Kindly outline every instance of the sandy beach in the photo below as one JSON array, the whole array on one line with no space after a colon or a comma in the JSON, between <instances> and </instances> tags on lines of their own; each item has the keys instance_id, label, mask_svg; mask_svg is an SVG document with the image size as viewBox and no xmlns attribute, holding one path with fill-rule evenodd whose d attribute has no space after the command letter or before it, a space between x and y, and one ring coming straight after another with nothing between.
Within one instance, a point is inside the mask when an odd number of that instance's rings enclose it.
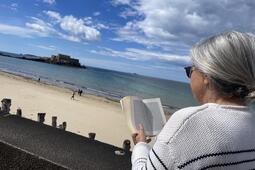
<instances>
[{"instance_id":1,"label":"sandy beach","mask_svg":"<svg viewBox=\"0 0 255 170\"><path fill-rule=\"evenodd\" d=\"M41 112L46 113L45 124L51 125L52 116L57 116L57 123L59 124L65 121L67 122L67 131L69 131L87 137L89 132L96 132L96 140L117 146L122 147L122 142L126 139L131 140L130 132L126 124L125 115L122 113L120 104L100 97L85 94L81 97L76 94L75 96L75 100L70 100L72 93L70 90L63 88L45 84L33 80L10 74L2 72L0 72L0 80L1 84L0 89L0 99L7 98L12 99L11 113L15 115L17 108L22 108L22 116L37 121L37 113Z\"/></svg>"}]
</instances>

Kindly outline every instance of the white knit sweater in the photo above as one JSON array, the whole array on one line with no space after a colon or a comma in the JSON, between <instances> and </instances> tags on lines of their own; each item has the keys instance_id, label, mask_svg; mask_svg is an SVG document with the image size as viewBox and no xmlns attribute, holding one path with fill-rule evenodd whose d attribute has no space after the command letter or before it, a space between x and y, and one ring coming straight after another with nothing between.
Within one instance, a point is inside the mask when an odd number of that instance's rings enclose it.
<instances>
[{"instance_id":1,"label":"white knit sweater","mask_svg":"<svg viewBox=\"0 0 255 170\"><path fill-rule=\"evenodd\" d=\"M245 106L235 106L221 105L210 103L208 103L201 106L185 108L175 112L171 118L168 121L158 136L153 148L150 148L148 144L141 142L135 145L132 155L132 169L135 170L141 169L145 170L155 169L159 170L164 169L173 170L171 169L190 170L197 169L201 170L208 169L225 169L238 170L255 169L255 113Z\"/></svg>"}]
</instances>

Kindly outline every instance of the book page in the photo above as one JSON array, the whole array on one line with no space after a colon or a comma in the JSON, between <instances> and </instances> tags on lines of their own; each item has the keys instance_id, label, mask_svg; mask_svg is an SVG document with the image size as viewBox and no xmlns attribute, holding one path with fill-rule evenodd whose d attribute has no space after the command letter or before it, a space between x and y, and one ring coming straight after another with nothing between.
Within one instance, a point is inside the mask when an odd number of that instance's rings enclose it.
<instances>
[{"instance_id":1,"label":"book page","mask_svg":"<svg viewBox=\"0 0 255 170\"><path fill-rule=\"evenodd\" d=\"M150 129L147 130L149 131L151 136L157 135L161 130L166 122L165 114L164 113L161 102L159 98L154 98L156 99L144 99L143 101L147 109L147 116L149 120L150 124Z\"/></svg>"},{"instance_id":2,"label":"book page","mask_svg":"<svg viewBox=\"0 0 255 170\"><path fill-rule=\"evenodd\" d=\"M127 96L120 100L120 101L122 109L126 116L127 124L132 133L136 133L139 129L139 124L143 124L145 129L152 129L148 127L152 123L148 122L147 114L146 110L147 110L141 98L134 96Z\"/></svg>"},{"instance_id":3,"label":"book page","mask_svg":"<svg viewBox=\"0 0 255 170\"><path fill-rule=\"evenodd\" d=\"M123 112L125 113L127 124L132 133L135 133L136 132L136 128L133 121L133 117L132 119L133 116L131 116L133 111L132 109L131 102L131 96L127 96L123 98L120 101L121 107Z\"/></svg>"},{"instance_id":4,"label":"book page","mask_svg":"<svg viewBox=\"0 0 255 170\"><path fill-rule=\"evenodd\" d=\"M133 98L133 112L134 114L132 115L133 121L135 125L136 130L139 130L139 124L143 124L145 130L145 134L152 129L151 124L152 123L151 120L150 115L148 115L147 109L145 105L142 100L142 99Z\"/></svg>"},{"instance_id":5,"label":"book page","mask_svg":"<svg viewBox=\"0 0 255 170\"><path fill-rule=\"evenodd\" d=\"M158 134L159 133L166 122L166 120L161 103L160 99L159 98L151 99L142 99L138 97L134 96L127 96L120 100L123 112L127 115L126 116L128 126L132 133L136 133L139 129L139 124L143 124L144 125L145 133L147 136L154 136Z\"/></svg>"}]
</instances>

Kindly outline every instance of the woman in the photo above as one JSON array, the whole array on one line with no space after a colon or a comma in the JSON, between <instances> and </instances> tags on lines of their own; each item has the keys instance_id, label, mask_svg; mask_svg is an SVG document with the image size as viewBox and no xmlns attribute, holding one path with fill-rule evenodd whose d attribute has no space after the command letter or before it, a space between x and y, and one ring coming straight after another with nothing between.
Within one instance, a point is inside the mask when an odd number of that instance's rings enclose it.
<instances>
[{"instance_id":1,"label":"woman","mask_svg":"<svg viewBox=\"0 0 255 170\"><path fill-rule=\"evenodd\" d=\"M138 133L132 135L135 145L132 155L132 169L180 169L184 170L197 169L255 169L255 114L248 105L255 97L255 38L252 34L236 32L229 32L217 35L206 40L194 46L191 54L192 62L192 66L185 68L187 75L191 80L191 87L193 95L202 105L200 106L184 108L174 113L168 121L158 136L152 150L147 143L142 124Z\"/></svg>"}]
</instances>

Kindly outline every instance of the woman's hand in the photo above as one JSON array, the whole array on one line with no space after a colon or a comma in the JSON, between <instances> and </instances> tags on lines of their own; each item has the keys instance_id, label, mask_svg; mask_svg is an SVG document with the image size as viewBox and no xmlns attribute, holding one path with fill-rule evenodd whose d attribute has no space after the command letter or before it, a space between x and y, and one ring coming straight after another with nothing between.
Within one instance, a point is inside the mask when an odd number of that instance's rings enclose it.
<instances>
[{"instance_id":1,"label":"woman's hand","mask_svg":"<svg viewBox=\"0 0 255 170\"><path fill-rule=\"evenodd\" d=\"M150 138L146 139L146 136L145 136L143 124L139 124L139 128L138 133L136 133L132 134L132 138L135 145L136 144L140 142L147 142L148 143L152 140Z\"/></svg>"}]
</instances>

